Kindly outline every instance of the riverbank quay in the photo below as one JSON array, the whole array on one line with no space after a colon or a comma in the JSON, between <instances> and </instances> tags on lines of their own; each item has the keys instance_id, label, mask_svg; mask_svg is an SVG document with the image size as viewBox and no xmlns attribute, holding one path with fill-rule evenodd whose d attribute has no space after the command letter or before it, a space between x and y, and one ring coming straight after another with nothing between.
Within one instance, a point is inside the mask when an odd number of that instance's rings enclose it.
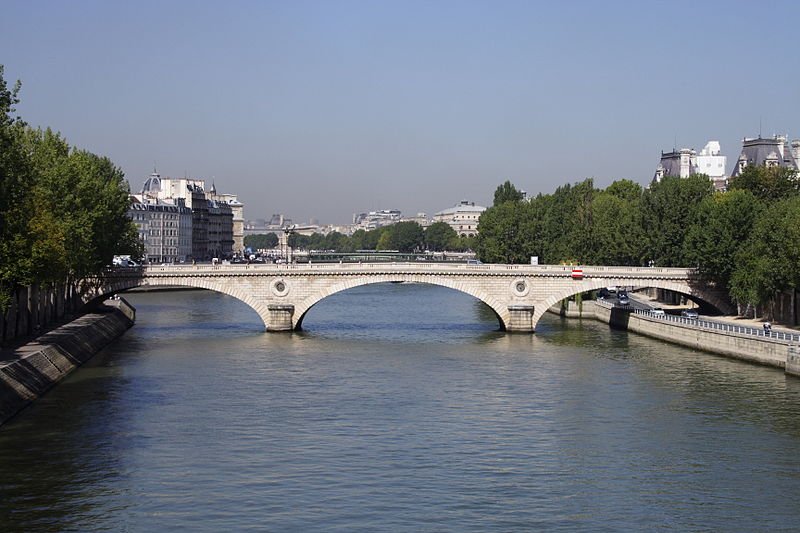
<instances>
[{"instance_id":1,"label":"riverbank quay","mask_svg":"<svg viewBox=\"0 0 800 533\"><path fill-rule=\"evenodd\" d=\"M761 330L720 320L708 321L684 318L671 315L654 315L645 311L632 312L605 301L589 300L578 304L572 301L551 307L549 311L567 318L587 318L602 321L614 328L630 331L661 340L707 352L753 363L783 369L786 374L800 377L800 357L797 333L774 331L768 335Z\"/></svg>"},{"instance_id":2,"label":"riverbank quay","mask_svg":"<svg viewBox=\"0 0 800 533\"><path fill-rule=\"evenodd\" d=\"M119 298L106 301L95 310L49 332L24 345L0 353L0 426L46 392L75 369L90 359L98 352L129 329L135 323L135 308L123 299Z\"/></svg>"}]
</instances>

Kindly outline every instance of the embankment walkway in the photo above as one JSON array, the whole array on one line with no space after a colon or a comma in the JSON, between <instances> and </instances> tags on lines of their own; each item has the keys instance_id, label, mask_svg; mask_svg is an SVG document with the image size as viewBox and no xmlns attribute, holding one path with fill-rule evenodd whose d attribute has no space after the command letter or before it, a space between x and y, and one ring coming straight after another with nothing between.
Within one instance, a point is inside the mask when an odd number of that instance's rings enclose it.
<instances>
[{"instance_id":1,"label":"embankment walkway","mask_svg":"<svg viewBox=\"0 0 800 533\"><path fill-rule=\"evenodd\" d=\"M673 343L708 352L768 366L784 369L787 374L800 376L800 357L798 350L800 335L789 330L774 330L768 334L761 328L738 324L720 319L711 320L686 318L672 315L660 315L644 310L629 310L605 301L584 301L580 305L570 301L564 309L554 306L551 311L569 318L590 318L602 321L615 328L630 331Z\"/></svg>"}]
</instances>

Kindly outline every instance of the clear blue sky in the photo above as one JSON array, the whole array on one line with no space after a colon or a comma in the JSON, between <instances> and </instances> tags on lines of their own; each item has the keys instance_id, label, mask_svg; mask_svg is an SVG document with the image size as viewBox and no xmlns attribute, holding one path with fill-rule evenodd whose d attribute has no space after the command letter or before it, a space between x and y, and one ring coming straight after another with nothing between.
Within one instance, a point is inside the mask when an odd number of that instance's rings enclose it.
<instances>
[{"instance_id":1,"label":"clear blue sky","mask_svg":"<svg viewBox=\"0 0 800 533\"><path fill-rule=\"evenodd\" d=\"M662 150L691 146L700 150L708 139L720 140L730 168L741 149L741 137L779 133L800 138L800 63L796 37L800 20L800 2L687 2L383 1L81 2L6 0L0 7L0 59L7 79L24 82L19 112L30 124L57 129L74 145L111 157L138 190L155 163L161 175L214 179L219 191L240 194L247 219L283 212L299 223L315 216L322 222L347 223L355 211L389 208L432 214L465 198L489 206L495 187L507 179L531 193L552 192L558 185L592 176L601 188L622 177L649 183Z\"/></svg>"}]
</instances>

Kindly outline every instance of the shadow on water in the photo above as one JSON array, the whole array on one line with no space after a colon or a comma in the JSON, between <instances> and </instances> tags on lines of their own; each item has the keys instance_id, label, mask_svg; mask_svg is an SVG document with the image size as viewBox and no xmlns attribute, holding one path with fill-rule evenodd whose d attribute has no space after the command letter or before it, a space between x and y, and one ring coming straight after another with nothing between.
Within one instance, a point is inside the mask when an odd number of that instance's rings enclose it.
<instances>
[{"instance_id":1,"label":"shadow on water","mask_svg":"<svg viewBox=\"0 0 800 533\"><path fill-rule=\"evenodd\" d=\"M594 320L578 320L546 315L542 320L543 327L537 332L544 343L562 348L581 346L592 346L592 359L606 359L623 364L626 371L632 369L639 380L649 383L656 390L681 391L681 402L664 405L664 409L682 409L690 405L700 415L722 421L746 421L756 426L767 423L772 430L800 438L800 379L785 374L783 370L754 364L669 343L634 333L610 328L607 324Z\"/></svg>"}]
</instances>

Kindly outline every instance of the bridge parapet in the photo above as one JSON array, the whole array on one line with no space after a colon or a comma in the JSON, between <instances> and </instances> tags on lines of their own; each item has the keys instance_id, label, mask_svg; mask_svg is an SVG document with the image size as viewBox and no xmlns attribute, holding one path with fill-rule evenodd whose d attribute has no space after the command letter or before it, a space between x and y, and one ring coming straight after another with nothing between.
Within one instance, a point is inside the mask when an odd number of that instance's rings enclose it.
<instances>
[{"instance_id":1,"label":"bridge parapet","mask_svg":"<svg viewBox=\"0 0 800 533\"><path fill-rule=\"evenodd\" d=\"M278 264L186 265L161 265L149 266L142 269L116 269L133 273L140 271L150 275L163 274L185 274L193 272L239 275L249 273L258 274L283 272L320 274L325 273L423 272L449 273L479 275L506 275L551 276L572 278L572 265L512 265L490 264L460 264L413 262L397 262L395 263L312 263ZM582 266L583 277L619 277L637 279L648 278L658 278L689 279L694 271L686 268L603 266Z\"/></svg>"}]
</instances>

